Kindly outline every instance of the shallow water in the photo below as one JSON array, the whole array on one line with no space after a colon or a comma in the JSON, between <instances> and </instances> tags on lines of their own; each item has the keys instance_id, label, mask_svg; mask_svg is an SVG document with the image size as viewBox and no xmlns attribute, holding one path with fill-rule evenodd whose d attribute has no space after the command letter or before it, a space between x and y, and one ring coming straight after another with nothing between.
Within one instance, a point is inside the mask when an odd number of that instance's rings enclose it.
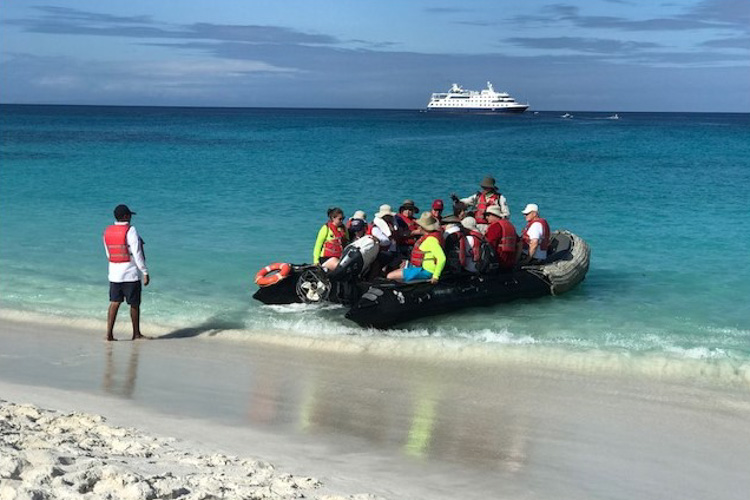
<instances>
[{"instance_id":1,"label":"shallow water","mask_svg":"<svg viewBox=\"0 0 750 500\"><path fill-rule=\"evenodd\" d=\"M750 360L750 241L738 223L747 213L750 188L750 114L620 114L621 120L606 120L603 114L576 113L573 120L563 120L555 113L496 116L436 115L411 111L224 109L1 106L0 132L0 305L15 317L62 316L84 324L101 324L107 300L106 265L100 236L116 203L126 203L139 214L133 219L144 239L153 282L145 291L143 318L145 331L238 338L269 331L306 338L339 338L345 342L377 337L394 340L423 339L424 350L521 344L530 359L555 350L558 361L569 354L604 353L613 359L652 357L745 367ZM362 329L344 319L341 307L263 307L251 299L255 271L271 261L310 262L315 236L329 206L340 205L348 215L361 208L371 216L382 202L396 206L407 196L425 209L435 197L449 200L450 192L468 196L488 173L495 176L510 205L513 223L522 227L521 207L535 201L553 228L567 228L586 239L593 251L589 275L579 288L563 296L518 302L414 321L388 333Z\"/></svg>"}]
</instances>

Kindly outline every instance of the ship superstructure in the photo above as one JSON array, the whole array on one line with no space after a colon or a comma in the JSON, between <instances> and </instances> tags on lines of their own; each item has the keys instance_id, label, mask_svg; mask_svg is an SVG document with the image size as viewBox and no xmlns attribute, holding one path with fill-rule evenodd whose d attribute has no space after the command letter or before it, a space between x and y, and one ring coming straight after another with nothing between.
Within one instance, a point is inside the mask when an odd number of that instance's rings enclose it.
<instances>
[{"instance_id":1,"label":"ship superstructure","mask_svg":"<svg viewBox=\"0 0 750 500\"><path fill-rule=\"evenodd\" d=\"M506 92L499 92L495 91L491 82L487 82L487 88L480 91L468 90L463 89L459 84L454 83L448 92L433 93L427 107L429 111L505 112L522 113L529 107L529 103L523 104L519 103Z\"/></svg>"}]
</instances>

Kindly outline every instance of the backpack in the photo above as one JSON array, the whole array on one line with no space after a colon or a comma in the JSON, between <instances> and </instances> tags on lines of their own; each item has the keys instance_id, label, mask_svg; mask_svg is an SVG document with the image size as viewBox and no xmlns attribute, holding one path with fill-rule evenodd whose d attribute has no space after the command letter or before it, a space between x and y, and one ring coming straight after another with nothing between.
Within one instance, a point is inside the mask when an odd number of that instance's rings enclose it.
<instances>
[{"instance_id":1,"label":"backpack","mask_svg":"<svg viewBox=\"0 0 750 500\"><path fill-rule=\"evenodd\" d=\"M499 269L499 265L497 253L491 244L485 240L482 240L480 244L479 258L476 264L477 271L482 274L488 274L497 272Z\"/></svg>"}]
</instances>

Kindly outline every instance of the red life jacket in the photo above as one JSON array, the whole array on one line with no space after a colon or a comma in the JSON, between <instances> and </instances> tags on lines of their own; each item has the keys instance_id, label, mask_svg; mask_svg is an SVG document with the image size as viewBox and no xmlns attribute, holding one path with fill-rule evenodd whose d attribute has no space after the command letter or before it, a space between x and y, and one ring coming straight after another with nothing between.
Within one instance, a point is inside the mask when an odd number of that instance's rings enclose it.
<instances>
[{"instance_id":1,"label":"red life jacket","mask_svg":"<svg viewBox=\"0 0 750 500\"><path fill-rule=\"evenodd\" d=\"M481 243L484 239L484 236L480 232L471 230L466 237L474 237L474 243L472 247L472 258L475 263L479 262L481 253Z\"/></svg>"},{"instance_id":2,"label":"red life jacket","mask_svg":"<svg viewBox=\"0 0 750 500\"><path fill-rule=\"evenodd\" d=\"M415 244L412 250L410 258L410 264L418 267L422 267L424 260L432 260L437 262L437 260L434 256L426 257L426 253L420 249L421 244L429 237L435 237L442 246L442 236L439 231L435 231L422 236Z\"/></svg>"},{"instance_id":3,"label":"red life jacket","mask_svg":"<svg viewBox=\"0 0 750 500\"><path fill-rule=\"evenodd\" d=\"M415 245L416 237L414 236L403 234L404 232L403 228L399 227L398 235L397 240L397 244L402 245L406 245L410 246ZM400 214L395 215L407 226L409 232L412 232L418 229L419 227L415 219L410 218Z\"/></svg>"},{"instance_id":4,"label":"red life jacket","mask_svg":"<svg viewBox=\"0 0 750 500\"><path fill-rule=\"evenodd\" d=\"M538 222L542 224L543 230L543 235L541 240L539 244L539 248L544 251L548 250L550 239L550 229L547 221L540 217L536 218L529 222L528 222L522 233L522 238L525 247L529 247L530 240L527 233L532 224Z\"/></svg>"},{"instance_id":5,"label":"red life jacket","mask_svg":"<svg viewBox=\"0 0 750 500\"><path fill-rule=\"evenodd\" d=\"M116 263L122 263L129 262L131 258L127 241L127 233L130 228L130 224L114 224L106 227L104 234L104 241L107 249L109 262Z\"/></svg>"},{"instance_id":6,"label":"red life jacket","mask_svg":"<svg viewBox=\"0 0 750 500\"><path fill-rule=\"evenodd\" d=\"M484 224L488 223L485 217L485 213L488 207L494 204L496 204L500 197L500 193L492 193L488 198L483 191L479 197L476 206L475 218L477 223Z\"/></svg>"},{"instance_id":7,"label":"red life jacket","mask_svg":"<svg viewBox=\"0 0 750 500\"><path fill-rule=\"evenodd\" d=\"M321 257L341 257L343 252L344 242L346 238L346 229L343 229L335 225L330 221L326 225L334 237L324 242Z\"/></svg>"},{"instance_id":8,"label":"red life jacket","mask_svg":"<svg viewBox=\"0 0 750 500\"><path fill-rule=\"evenodd\" d=\"M512 253L515 255L517 243L517 236L515 228L509 220L505 219L501 219L495 223L500 225L503 231L501 239L498 242L496 250L497 250L498 254L503 253Z\"/></svg>"}]
</instances>

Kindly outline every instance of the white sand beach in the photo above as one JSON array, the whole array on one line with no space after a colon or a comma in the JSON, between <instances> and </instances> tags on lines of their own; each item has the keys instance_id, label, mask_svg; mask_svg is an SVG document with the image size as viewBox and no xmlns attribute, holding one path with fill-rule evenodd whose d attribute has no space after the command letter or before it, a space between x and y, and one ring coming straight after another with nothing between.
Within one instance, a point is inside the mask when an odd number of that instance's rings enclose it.
<instances>
[{"instance_id":1,"label":"white sand beach","mask_svg":"<svg viewBox=\"0 0 750 500\"><path fill-rule=\"evenodd\" d=\"M340 340L315 339L301 348L261 338L250 341L229 341L182 333L148 341L104 343L102 333L71 326L31 324L0 320L0 498L339 498L438 499L461 498L567 499L612 498L744 499L750 489L750 389L741 376L732 385L699 376L654 377L642 371L634 374L544 368L544 359L535 364L482 362L459 352L432 359L385 355L378 349L340 349Z\"/></svg>"}]
</instances>

